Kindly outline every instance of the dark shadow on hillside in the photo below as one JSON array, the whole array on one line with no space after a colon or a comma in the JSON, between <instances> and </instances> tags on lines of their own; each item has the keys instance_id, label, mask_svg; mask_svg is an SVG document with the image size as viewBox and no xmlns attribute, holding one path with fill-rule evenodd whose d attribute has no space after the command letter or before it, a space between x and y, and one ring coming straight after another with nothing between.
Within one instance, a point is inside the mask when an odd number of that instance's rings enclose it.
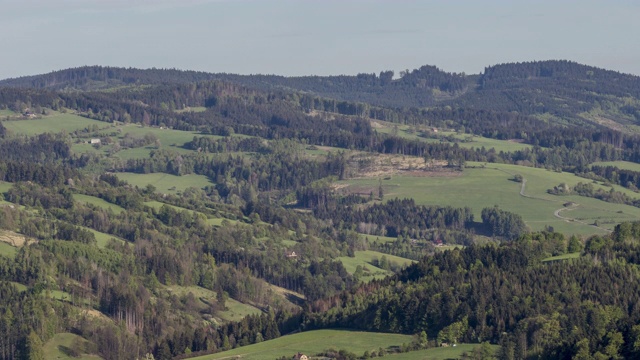
<instances>
[{"instance_id":1,"label":"dark shadow on hillside","mask_svg":"<svg viewBox=\"0 0 640 360\"><path fill-rule=\"evenodd\" d=\"M286 293L285 296L286 299L292 303L296 305L301 307L304 305L305 301L304 299L294 294L290 293Z\"/></svg>"},{"instance_id":2,"label":"dark shadow on hillside","mask_svg":"<svg viewBox=\"0 0 640 360\"><path fill-rule=\"evenodd\" d=\"M475 234L488 237L492 237L493 235L489 229L483 223L479 222L474 222L469 226L469 230L473 231Z\"/></svg>"},{"instance_id":3,"label":"dark shadow on hillside","mask_svg":"<svg viewBox=\"0 0 640 360\"><path fill-rule=\"evenodd\" d=\"M78 351L66 346L62 345L58 345L58 349L64 354L67 356L72 357L80 357L81 355L82 354Z\"/></svg>"}]
</instances>

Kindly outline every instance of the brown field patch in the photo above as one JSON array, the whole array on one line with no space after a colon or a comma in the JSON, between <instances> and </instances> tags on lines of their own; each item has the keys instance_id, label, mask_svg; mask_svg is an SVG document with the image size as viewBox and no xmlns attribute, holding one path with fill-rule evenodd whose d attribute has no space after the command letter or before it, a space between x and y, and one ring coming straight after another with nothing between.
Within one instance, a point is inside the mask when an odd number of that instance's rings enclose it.
<instances>
[{"instance_id":1,"label":"brown field patch","mask_svg":"<svg viewBox=\"0 0 640 360\"><path fill-rule=\"evenodd\" d=\"M426 161L421 157L397 155L377 154L378 155L363 154L352 157L352 168L354 173L350 174L352 178L382 178L398 174L421 177L451 177L460 176L461 172L446 166L448 162L441 160L434 160Z\"/></svg>"},{"instance_id":2,"label":"brown field patch","mask_svg":"<svg viewBox=\"0 0 640 360\"><path fill-rule=\"evenodd\" d=\"M0 231L0 241L5 242L15 247L21 247L27 244L27 245L36 241L28 238L20 234L10 231L3 230L5 231Z\"/></svg>"}]
</instances>

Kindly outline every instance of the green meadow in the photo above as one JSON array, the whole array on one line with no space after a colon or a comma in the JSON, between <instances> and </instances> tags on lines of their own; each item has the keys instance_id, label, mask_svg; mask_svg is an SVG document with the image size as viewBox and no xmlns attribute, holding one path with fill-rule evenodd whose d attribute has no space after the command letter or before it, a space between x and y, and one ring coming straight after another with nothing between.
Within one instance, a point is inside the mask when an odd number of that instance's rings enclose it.
<instances>
[{"instance_id":1,"label":"green meadow","mask_svg":"<svg viewBox=\"0 0 640 360\"><path fill-rule=\"evenodd\" d=\"M285 336L275 339L219 353L197 357L192 359L207 360L230 358L238 358L244 360L273 360L283 356L290 358L299 352L309 355L314 355L329 349L343 349L353 352L360 356L366 351L377 350L381 347L385 349L392 346L400 346L404 343L411 343L413 336L406 335L366 332L343 330L316 330Z\"/></svg>"},{"instance_id":2,"label":"green meadow","mask_svg":"<svg viewBox=\"0 0 640 360\"><path fill-rule=\"evenodd\" d=\"M0 117L5 117L9 116L9 117L13 116L17 116L22 115L12 110L7 109L3 109L1 110L0 111Z\"/></svg>"},{"instance_id":3,"label":"green meadow","mask_svg":"<svg viewBox=\"0 0 640 360\"><path fill-rule=\"evenodd\" d=\"M121 213L121 212L125 211L123 208L115 204L110 203L100 198L88 195L80 194L73 194L74 201L87 204L93 205L97 207L101 208L105 210L110 210L117 214Z\"/></svg>"},{"instance_id":4,"label":"green meadow","mask_svg":"<svg viewBox=\"0 0 640 360\"><path fill-rule=\"evenodd\" d=\"M226 310L220 312L219 314L223 321L238 321L247 316L248 315L259 314L263 311L253 306L239 302L229 297L225 302ZM182 286L172 285L165 288L178 296L183 296L192 293L197 300L198 298L198 306L202 309L208 307L207 302L216 302L216 292L197 286Z\"/></svg>"},{"instance_id":5,"label":"green meadow","mask_svg":"<svg viewBox=\"0 0 640 360\"><path fill-rule=\"evenodd\" d=\"M383 269L373 265L384 256L390 264L394 264L395 266L402 267L410 265L413 261L408 259L375 251L368 250L366 251L355 251L354 257L340 257L338 258L343 264L348 273L354 274L358 265L366 269L364 279L365 281L369 280L383 278L393 273L391 271Z\"/></svg>"},{"instance_id":6,"label":"green meadow","mask_svg":"<svg viewBox=\"0 0 640 360\"><path fill-rule=\"evenodd\" d=\"M4 198L4 193L8 192L9 190L13 185L12 183L0 181L0 204L6 203L4 204L10 204L10 203L5 201Z\"/></svg>"},{"instance_id":7,"label":"green meadow","mask_svg":"<svg viewBox=\"0 0 640 360\"><path fill-rule=\"evenodd\" d=\"M433 143L442 142L440 141L448 142L444 137L453 136L460 147L467 148L480 148L484 147L488 149L494 148L498 152L502 151L509 152L520 150L527 148L531 148L531 145L507 140L500 140L482 137L475 135L458 133L451 131L440 131L433 134L438 138L428 138L420 136L418 132L410 132L410 127L405 125L398 125L397 136L409 139ZM374 129L380 133L393 134L395 124L376 121L380 125Z\"/></svg>"},{"instance_id":8,"label":"green meadow","mask_svg":"<svg viewBox=\"0 0 640 360\"><path fill-rule=\"evenodd\" d=\"M498 205L501 209L520 214L532 230L542 230L547 226L551 226L557 231L569 234L605 234L606 230L592 226L597 220L599 226L611 230L618 222L640 218L640 209L632 206L609 203L592 198L577 196L557 196L548 194L547 190L564 183L573 186L579 182L591 182L569 173L554 172L543 169L502 164L490 164L470 163L464 171L441 177L426 177L403 175L395 175L382 180L386 200L396 198L412 198L419 204L472 208L476 221L480 221L480 215L483 208ZM377 188L378 178L359 178L339 182L360 188L367 187ZM522 184L512 180L514 174L521 174L526 181L523 197L520 193ZM637 199L640 195L619 186L613 188ZM574 210L564 210L564 203L573 202L579 205ZM563 209L559 213L564 219L553 215L558 209ZM599 184L593 184L597 188L610 189Z\"/></svg>"},{"instance_id":9,"label":"green meadow","mask_svg":"<svg viewBox=\"0 0 640 360\"><path fill-rule=\"evenodd\" d=\"M38 119L4 121L3 125L14 134L26 135L30 136L48 132L55 133L63 131L69 133L96 125L101 128L110 127L112 124L90 119L69 113L61 113L52 111L51 114Z\"/></svg>"},{"instance_id":10,"label":"green meadow","mask_svg":"<svg viewBox=\"0 0 640 360\"><path fill-rule=\"evenodd\" d=\"M1 255L13 258L19 249L15 247L6 242L0 241L0 255Z\"/></svg>"},{"instance_id":11,"label":"green meadow","mask_svg":"<svg viewBox=\"0 0 640 360\"><path fill-rule=\"evenodd\" d=\"M608 162L595 162L590 164L590 166L612 166L617 167L620 169L630 170L633 171L640 172L640 164L631 162L623 161L610 161Z\"/></svg>"},{"instance_id":12,"label":"green meadow","mask_svg":"<svg viewBox=\"0 0 640 360\"><path fill-rule=\"evenodd\" d=\"M206 176L193 174L179 176L163 173L140 174L123 172L116 174L119 179L125 181L134 186L138 186L139 188L143 188L150 184L156 187L157 192L164 193L175 194L188 188L192 187L200 189L212 184Z\"/></svg>"},{"instance_id":13,"label":"green meadow","mask_svg":"<svg viewBox=\"0 0 640 360\"><path fill-rule=\"evenodd\" d=\"M95 234L96 242L97 246L101 248L105 248L113 238L120 242L124 243L126 241L115 236L97 231L93 229L84 227L86 228L85 229L90 231Z\"/></svg>"},{"instance_id":14,"label":"green meadow","mask_svg":"<svg viewBox=\"0 0 640 360\"><path fill-rule=\"evenodd\" d=\"M43 351L46 359L51 360L92 360L103 359L96 355L91 355L83 353L84 352L75 353L73 349L81 349L86 348L89 343L88 341L77 335L70 333L59 333L54 335L51 339L44 344Z\"/></svg>"},{"instance_id":15,"label":"green meadow","mask_svg":"<svg viewBox=\"0 0 640 360\"><path fill-rule=\"evenodd\" d=\"M390 360L442 360L461 359L464 353L470 354L474 348L481 346L480 344L456 344L456 347L440 347L404 353L386 355L384 358ZM494 352L498 350L498 345L490 345Z\"/></svg>"}]
</instances>

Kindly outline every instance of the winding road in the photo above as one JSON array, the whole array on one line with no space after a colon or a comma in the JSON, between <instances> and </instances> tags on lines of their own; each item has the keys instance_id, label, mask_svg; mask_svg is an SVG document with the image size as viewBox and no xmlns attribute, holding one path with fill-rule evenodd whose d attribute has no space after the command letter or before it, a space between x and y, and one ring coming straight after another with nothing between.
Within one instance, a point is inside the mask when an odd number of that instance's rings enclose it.
<instances>
[{"instance_id":1,"label":"winding road","mask_svg":"<svg viewBox=\"0 0 640 360\"><path fill-rule=\"evenodd\" d=\"M581 224L592 227L611 233L612 231L608 229L573 218L562 216L560 213L564 211L569 211L574 210L580 207L580 204L572 202L570 206L564 206L554 211L554 216L566 222L572 222ZM558 200L554 200L546 198L538 197L525 194L525 190L527 181L524 177L522 177L520 193L519 192L520 196L527 198L540 200L544 201L555 202L561 202ZM506 173L510 175L515 176L516 174L507 171L502 169L494 168L495 169Z\"/></svg>"}]
</instances>

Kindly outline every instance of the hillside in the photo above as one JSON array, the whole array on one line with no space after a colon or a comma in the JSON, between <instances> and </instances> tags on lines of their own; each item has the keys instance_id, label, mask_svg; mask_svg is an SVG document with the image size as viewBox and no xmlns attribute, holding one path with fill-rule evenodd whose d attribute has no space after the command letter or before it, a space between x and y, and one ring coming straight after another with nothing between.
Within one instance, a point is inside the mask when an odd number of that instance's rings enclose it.
<instances>
[{"instance_id":1,"label":"hillside","mask_svg":"<svg viewBox=\"0 0 640 360\"><path fill-rule=\"evenodd\" d=\"M563 124L602 126L629 132L636 132L640 114L640 77L611 71L567 61L550 60L520 63L503 64L487 67L483 73L475 75L447 73L434 66L426 65L412 71L404 71L398 79L392 71L382 71L378 74L361 74L355 75L286 77L274 75L240 75L220 73L209 73L168 69L148 69L116 68L95 66L70 69L44 74L0 81L0 86L60 90L102 90L165 84L180 84L216 80L236 83L255 89L270 91L301 92L319 97L396 108L450 106L457 108L511 112L536 116L543 120Z\"/></svg>"},{"instance_id":2,"label":"hillside","mask_svg":"<svg viewBox=\"0 0 640 360\"><path fill-rule=\"evenodd\" d=\"M611 358L636 356L640 321L634 300L640 297L636 272L640 209L640 135L635 133L638 78L564 61L495 65L479 75L449 74L429 65L395 78L392 73L326 77L243 76L174 70L86 67L0 82L0 359L82 356L107 360L233 356L268 349L270 356L291 356L294 351L322 352L338 359L390 353L400 358L463 356L489 357L496 346L500 359L539 357L561 359L582 355ZM289 339L301 339L302 350L278 351ZM468 343L450 351L435 346ZM343 352L329 350L332 342L344 347Z\"/></svg>"}]
</instances>

